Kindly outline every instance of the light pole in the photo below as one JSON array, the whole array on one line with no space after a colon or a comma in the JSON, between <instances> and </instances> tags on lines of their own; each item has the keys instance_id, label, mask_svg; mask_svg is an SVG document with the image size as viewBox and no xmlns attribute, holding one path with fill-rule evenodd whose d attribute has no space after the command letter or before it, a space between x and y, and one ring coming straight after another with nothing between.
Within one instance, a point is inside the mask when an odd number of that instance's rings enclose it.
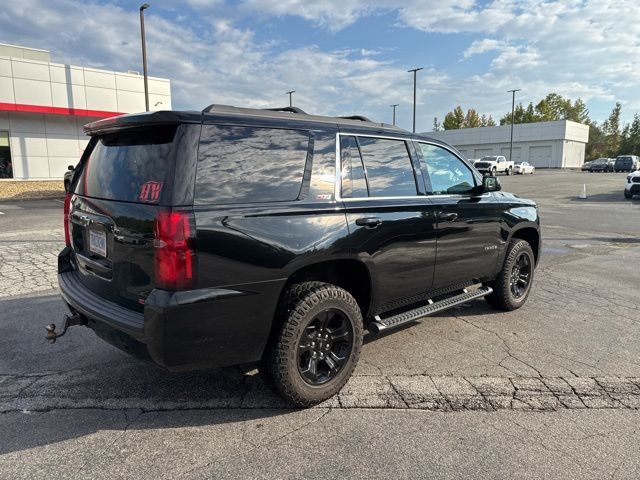
<instances>
[{"instance_id":1,"label":"light pole","mask_svg":"<svg viewBox=\"0 0 640 480\"><path fill-rule=\"evenodd\" d=\"M514 89L507 91L512 93L512 109L511 122L510 143L510 147L509 162L513 161L512 160L513 141L514 121L515 96L515 93L521 90L522 89Z\"/></svg>"},{"instance_id":2,"label":"light pole","mask_svg":"<svg viewBox=\"0 0 640 480\"><path fill-rule=\"evenodd\" d=\"M392 123L395 127L396 123L396 107L400 105L398 104L392 104L394 105L390 105L393 109L393 123Z\"/></svg>"},{"instance_id":3,"label":"light pole","mask_svg":"<svg viewBox=\"0 0 640 480\"><path fill-rule=\"evenodd\" d=\"M424 69L421 67L418 68L416 68L408 70L409 73L413 71L413 133L415 133L416 129L416 77L417 71Z\"/></svg>"},{"instance_id":4,"label":"light pole","mask_svg":"<svg viewBox=\"0 0 640 480\"><path fill-rule=\"evenodd\" d=\"M149 3L145 3L139 7L140 19L141 35L143 67L144 83L145 106L147 113L149 110L148 80L147 70L146 47L145 35L144 22L144 10L150 7Z\"/></svg>"},{"instance_id":5,"label":"light pole","mask_svg":"<svg viewBox=\"0 0 640 480\"><path fill-rule=\"evenodd\" d=\"M289 91L284 93L289 95L289 106L292 107L292 94L296 92L294 91Z\"/></svg>"}]
</instances>

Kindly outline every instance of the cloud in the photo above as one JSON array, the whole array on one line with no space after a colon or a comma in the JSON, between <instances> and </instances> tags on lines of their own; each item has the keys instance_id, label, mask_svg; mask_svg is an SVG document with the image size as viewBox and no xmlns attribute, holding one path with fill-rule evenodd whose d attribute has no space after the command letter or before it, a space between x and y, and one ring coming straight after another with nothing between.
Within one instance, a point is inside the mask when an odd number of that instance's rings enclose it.
<instances>
[{"instance_id":1,"label":"cloud","mask_svg":"<svg viewBox=\"0 0 640 480\"><path fill-rule=\"evenodd\" d=\"M474 40L470 46L464 51L463 56L465 59L475 55L497 50L502 50L507 46L506 42L494 39L485 38L481 40Z\"/></svg>"},{"instance_id":2,"label":"cloud","mask_svg":"<svg viewBox=\"0 0 640 480\"><path fill-rule=\"evenodd\" d=\"M213 102L259 107L282 105L288 100L283 93L293 88L295 104L310 112L328 114L360 113L373 118L391 120L390 104L399 103L398 118L402 125L411 125L412 78L402 60L413 52L390 49L384 37L364 44L356 40L340 49L321 48L308 38L331 38L340 30L374 15L385 14L395 19L396 36L409 30L425 33L425 42L435 40L451 61L443 60L418 73L418 124L428 129L435 115L441 117L458 104L498 116L510 108L509 88L523 88L518 98L535 101L552 91L597 102L623 101L626 110L640 103L637 86L640 82L640 41L635 29L640 22L640 3L634 0L438 0L375 0L366 2L359 0L243 0L234 4L223 1L189 0L178 8L171 0L156 0L146 14L150 74L171 78L174 108L199 109ZM138 9L126 10L118 4L85 2L78 0L23 0L5 3L0 14L0 41L51 49L54 61L119 70L140 70ZM277 44L268 29L255 32L271 18L293 16L307 20L318 36L289 38ZM422 64L433 62L428 55Z\"/></svg>"}]
</instances>

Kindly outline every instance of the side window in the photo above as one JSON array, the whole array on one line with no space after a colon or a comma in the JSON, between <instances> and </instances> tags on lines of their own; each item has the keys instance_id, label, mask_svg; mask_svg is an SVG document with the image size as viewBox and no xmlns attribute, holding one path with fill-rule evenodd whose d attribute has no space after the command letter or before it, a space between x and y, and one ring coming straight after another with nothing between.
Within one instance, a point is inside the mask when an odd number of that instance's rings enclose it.
<instances>
[{"instance_id":1,"label":"side window","mask_svg":"<svg viewBox=\"0 0 640 480\"><path fill-rule=\"evenodd\" d=\"M403 140L395 140L365 137L358 137L362 157L365 168L370 197L403 196L413 196L417 195L416 183L413 169L406 144Z\"/></svg>"},{"instance_id":2,"label":"side window","mask_svg":"<svg viewBox=\"0 0 640 480\"><path fill-rule=\"evenodd\" d=\"M351 136L341 136L340 141L341 163L342 171L341 175L342 183L341 197L347 198L368 197L368 191L362 161L357 143L355 137Z\"/></svg>"},{"instance_id":3,"label":"side window","mask_svg":"<svg viewBox=\"0 0 640 480\"><path fill-rule=\"evenodd\" d=\"M309 146L309 135L301 131L255 127L204 125L200 141L195 193L195 204L206 204L250 203L276 201L291 201L299 198Z\"/></svg>"},{"instance_id":4,"label":"side window","mask_svg":"<svg viewBox=\"0 0 640 480\"><path fill-rule=\"evenodd\" d=\"M449 151L439 146L423 143L419 143L421 169L428 178L428 183L431 187L431 194L461 194L470 193L476 184L475 179L471 171L462 161Z\"/></svg>"}]
</instances>

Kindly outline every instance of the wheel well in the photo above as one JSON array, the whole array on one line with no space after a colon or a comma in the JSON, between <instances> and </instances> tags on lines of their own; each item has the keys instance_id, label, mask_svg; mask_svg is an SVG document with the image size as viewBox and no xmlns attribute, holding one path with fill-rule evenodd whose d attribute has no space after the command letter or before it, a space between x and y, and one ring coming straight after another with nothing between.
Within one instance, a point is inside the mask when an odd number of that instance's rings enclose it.
<instances>
[{"instance_id":1,"label":"wheel well","mask_svg":"<svg viewBox=\"0 0 640 480\"><path fill-rule=\"evenodd\" d=\"M345 259L319 263L302 268L289 277L283 290L283 294L291 284L309 281L319 281L333 284L345 289L354 297L358 304L364 319L367 316L370 304L371 296L371 281L368 269L363 263L356 260Z\"/></svg>"},{"instance_id":2,"label":"wheel well","mask_svg":"<svg viewBox=\"0 0 640 480\"><path fill-rule=\"evenodd\" d=\"M516 238L521 239L527 241L530 245L533 251L536 263L538 263L540 243L540 239L538 231L534 228L529 227L518 230L513 233L512 238Z\"/></svg>"}]
</instances>

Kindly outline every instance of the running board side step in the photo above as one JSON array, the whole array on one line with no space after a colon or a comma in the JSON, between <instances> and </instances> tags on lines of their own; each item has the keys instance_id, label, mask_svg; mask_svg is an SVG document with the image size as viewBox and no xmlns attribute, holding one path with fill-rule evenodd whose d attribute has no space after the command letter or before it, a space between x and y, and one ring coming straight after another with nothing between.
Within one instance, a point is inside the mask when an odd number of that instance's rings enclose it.
<instances>
[{"instance_id":1,"label":"running board side step","mask_svg":"<svg viewBox=\"0 0 640 480\"><path fill-rule=\"evenodd\" d=\"M376 333L403 325L421 318L447 309L490 294L493 292L492 288L487 286L484 286L472 291L463 290L460 294L435 302L429 300L428 304L390 317L384 318L376 315L374 321L369 324L369 328L372 332Z\"/></svg>"}]
</instances>

